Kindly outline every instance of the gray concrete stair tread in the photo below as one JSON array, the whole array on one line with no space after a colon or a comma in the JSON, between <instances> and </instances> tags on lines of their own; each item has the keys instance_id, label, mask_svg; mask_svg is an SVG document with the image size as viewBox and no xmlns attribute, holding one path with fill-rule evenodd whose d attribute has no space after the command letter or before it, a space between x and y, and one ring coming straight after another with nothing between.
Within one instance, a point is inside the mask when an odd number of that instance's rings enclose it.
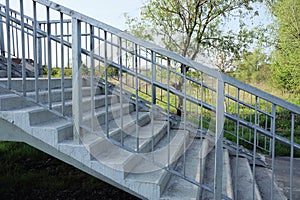
<instances>
[{"instance_id":1,"label":"gray concrete stair tread","mask_svg":"<svg viewBox=\"0 0 300 200\"><path fill-rule=\"evenodd\" d=\"M182 156L176 166L175 170L183 174L184 170L184 165L185 167L185 173L186 177L195 181L202 184L203 179L205 164L205 159L207 154L208 148L208 144L203 143L201 139L194 139L191 143L186 152L185 157L185 165ZM199 195L200 190L197 186L177 176L173 175L170 180L166 189L161 198L162 199L198 199L200 194Z\"/></svg>"},{"instance_id":2,"label":"gray concrete stair tread","mask_svg":"<svg viewBox=\"0 0 300 200\"><path fill-rule=\"evenodd\" d=\"M17 95L18 94L8 93L7 93L0 96L0 110L5 111L9 111L9 110L13 111L17 110L19 111L23 109L25 109L25 110L29 107L36 107L37 105L36 103L25 98Z\"/></svg>"},{"instance_id":3,"label":"gray concrete stair tread","mask_svg":"<svg viewBox=\"0 0 300 200\"><path fill-rule=\"evenodd\" d=\"M163 181L168 172L160 167L166 167L168 164L168 146L169 146L170 150L170 165L174 165L177 161L181 155L180 149L183 149L183 145L185 140L189 137L187 132L182 130L170 130L170 144L171 145L167 145L168 141L167 136L162 139L156 146L155 150L147 155L150 160L144 160L137 165L127 177L126 180L130 181L139 182L147 184L148 183L160 185ZM153 163L151 159L160 165L159 166Z\"/></svg>"},{"instance_id":4,"label":"gray concrete stair tread","mask_svg":"<svg viewBox=\"0 0 300 200\"><path fill-rule=\"evenodd\" d=\"M22 91L22 78L12 78L12 89L16 91ZM27 92L34 91L35 91L35 78L26 78L26 88ZM38 85L40 90L46 90L47 87L48 89L48 79L46 78L39 78L39 80ZM59 78L52 78L51 81L51 88L53 89L62 87L61 86L61 79ZM66 78L65 81L65 88L71 87L72 85L72 79L70 78ZM5 83L6 79L0 79L0 83Z\"/></svg>"},{"instance_id":5,"label":"gray concrete stair tread","mask_svg":"<svg viewBox=\"0 0 300 200\"><path fill-rule=\"evenodd\" d=\"M138 129L138 134L140 139L139 142L139 149L142 150L143 148L144 147L152 141L152 125L151 123L139 128ZM167 125L167 121L154 121L153 124L154 125L153 140L159 133L163 133L162 134L166 132ZM126 137L124 141L125 146L131 147L132 149L137 150L137 145L136 132L133 132ZM157 142L159 141L154 141L154 146Z\"/></svg>"},{"instance_id":6,"label":"gray concrete stair tread","mask_svg":"<svg viewBox=\"0 0 300 200\"><path fill-rule=\"evenodd\" d=\"M111 142L111 147L105 151L102 152L96 156L94 157L98 160L102 162L104 162L117 165L122 165L129 157L133 155L132 153L123 149L119 147L114 145ZM109 142L108 140L107 142Z\"/></svg>"},{"instance_id":7,"label":"gray concrete stair tread","mask_svg":"<svg viewBox=\"0 0 300 200\"><path fill-rule=\"evenodd\" d=\"M136 111L132 111L134 112L131 112L122 116L119 116L109 121L109 125L108 126L110 131L115 131L121 128L121 121L123 118L123 128L127 128L125 127L129 125L135 124L136 120ZM145 117L149 116L149 112L139 112L139 116L138 114L139 120L140 120L144 118ZM106 126L104 123L102 126L103 130L104 128L105 130Z\"/></svg>"},{"instance_id":8,"label":"gray concrete stair tread","mask_svg":"<svg viewBox=\"0 0 300 200\"><path fill-rule=\"evenodd\" d=\"M63 127L72 126L73 126L73 123L63 118L58 118L53 120L45 122L44 122L37 124L33 125L33 127L46 127L50 129L54 129Z\"/></svg>"},{"instance_id":9,"label":"gray concrete stair tread","mask_svg":"<svg viewBox=\"0 0 300 200\"><path fill-rule=\"evenodd\" d=\"M96 95L94 99L95 101L100 100L104 100L105 98L105 96L103 95ZM91 97L89 96L87 97L83 97L82 100L84 102L89 102L91 101ZM65 103L67 105L72 105L72 99L68 100L66 100ZM54 101L53 106L61 106L62 102L55 102ZM108 95L110 99L111 98L115 96L112 95Z\"/></svg>"},{"instance_id":10,"label":"gray concrete stair tread","mask_svg":"<svg viewBox=\"0 0 300 200\"><path fill-rule=\"evenodd\" d=\"M230 198L233 198L233 192L231 176L226 173L231 173L231 162L229 158L229 154L227 150L223 148L223 163L222 186L222 194L225 195ZM215 165L215 150L213 147L209 152L206 159L206 163L204 179L203 184L207 186L212 189L213 189L214 179L214 167L210 167ZM204 200L208 200L213 199L213 193L210 192L204 189L202 189L201 199Z\"/></svg>"},{"instance_id":11,"label":"gray concrete stair tread","mask_svg":"<svg viewBox=\"0 0 300 200\"><path fill-rule=\"evenodd\" d=\"M64 119L55 113L50 111L50 110L40 107L39 109L34 109L36 110L29 111L29 121L31 126L35 126L39 124L44 124L49 122L50 121L54 121L58 119Z\"/></svg>"},{"instance_id":12,"label":"gray concrete stair tread","mask_svg":"<svg viewBox=\"0 0 300 200\"><path fill-rule=\"evenodd\" d=\"M237 197L236 199L252 200L253 199L261 200L262 198L258 189L258 187L255 180L254 181L253 176L252 171L249 164L248 159L239 157L240 158L232 157L231 162L232 171L232 175L233 187L234 187L236 182L234 181L238 181L237 184L238 185L237 190ZM235 171L236 167L237 167L238 171L237 177L236 178ZM254 198L253 195L253 180L254 184ZM236 159L238 160L238 166L236 166Z\"/></svg>"},{"instance_id":13,"label":"gray concrete stair tread","mask_svg":"<svg viewBox=\"0 0 300 200\"><path fill-rule=\"evenodd\" d=\"M85 145L87 146L93 143L101 141L104 139L104 135L103 135L92 133L86 130L83 130L82 134L80 138L81 142Z\"/></svg>"},{"instance_id":14,"label":"gray concrete stair tread","mask_svg":"<svg viewBox=\"0 0 300 200\"><path fill-rule=\"evenodd\" d=\"M117 104L110 105L109 104L108 109L109 113L111 111L116 111L120 110L121 106L121 104L119 103L115 103ZM107 113L106 112L106 108L105 107L101 107L96 109L95 110L95 115L97 116L103 114ZM125 109L129 108L130 104L123 104L122 108ZM84 115L83 118L84 120L90 118L90 115Z\"/></svg>"},{"instance_id":15,"label":"gray concrete stair tread","mask_svg":"<svg viewBox=\"0 0 300 200\"><path fill-rule=\"evenodd\" d=\"M260 191L260 192L262 199L266 200L271 199L271 189L270 185L272 184L272 170L265 167L256 166L256 172L255 176L256 182ZM274 188L273 199L276 200L287 200L287 198L283 193L282 189L280 189L275 180Z\"/></svg>"}]
</instances>

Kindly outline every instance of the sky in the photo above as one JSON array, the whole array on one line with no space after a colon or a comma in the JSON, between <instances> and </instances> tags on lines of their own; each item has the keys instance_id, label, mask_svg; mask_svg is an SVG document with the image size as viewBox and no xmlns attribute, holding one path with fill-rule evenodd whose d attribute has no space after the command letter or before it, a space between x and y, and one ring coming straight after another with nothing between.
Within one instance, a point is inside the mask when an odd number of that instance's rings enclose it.
<instances>
[{"instance_id":1,"label":"sky","mask_svg":"<svg viewBox=\"0 0 300 200\"><path fill-rule=\"evenodd\" d=\"M126 29L125 22L124 13L128 13L131 16L139 16L140 8L143 4L143 0L128 0L130 1L122 0L52 0L52 1L71 9L79 12L96 19L107 24L115 27L122 30ZM10 0L10 6L15 9L19 9L19 0ZM24 0L25 14L27 9L28 12L31 6L27 6L26 3L29 0ZM5 0L0 0L0 3L5 5Z\"/></svg>"}]
</instances>

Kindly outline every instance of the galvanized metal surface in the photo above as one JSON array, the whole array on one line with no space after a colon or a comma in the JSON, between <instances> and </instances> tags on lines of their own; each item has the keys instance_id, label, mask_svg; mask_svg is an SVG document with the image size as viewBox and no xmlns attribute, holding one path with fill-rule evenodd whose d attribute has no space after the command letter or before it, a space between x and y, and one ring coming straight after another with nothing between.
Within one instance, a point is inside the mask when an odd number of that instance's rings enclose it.
<instances>
[{"instance_id":1,"label":"galvanized metal surface","mask_svg":"<svg viewBox=\"0 0 300 200\"><path fill-rule=\"evenodd\" d=\"M47 0L25 0L32 3L34 13L32 18L25 16L23 8L23 0L20 0L20 12L12 10L0 11L0 44L1 52L8 52L7 61L7 88L11 90L11 56L19 56L19 41L21 45L22 73L22 93L26 96L26 61L32 56L35 75L35 101L39 103L39 78L41 65L48 66L48 108L52 110L52 63L61 68L61 99L62 103L61 114L65 113L64 79L65 63L68 68L72 67L74 139L78 144L82 122L82 78L88 76L91 88L90 92L91 104L90 108L91 124L91 129L94 130L96 125L93 119L95 112L95 79L102 80L105 90L105 103L106 107L105 124L109 124L109 87L118 85L114 89L119 95L121 116L123 116L123 107L126 102L126 94L131 94L130 98L135 106L135 110L139 112L141 101L151 110L152 137L154 133L154 118L155 108L160 106L164 109L159 111L168 121L167 135L170 143L170 125L176 116L174 110L180 111L182 115L178 122L183 124L183 129L188 130L187 124L192 124L196 127L201 138L207 127L215 133L215 164L214 189L210 188L187 177L185 173L185 153L183 153L183 173L177 173L170 165L168 157L168 166L166 170L204 189L214 193L214 199L229 198L222 194L222 154L224 135L231 135L236 145L236 159L239 155L239 146L242 142L251 146L253 157L252 162L253 180L255 179L257 152L261 151L271 155L272 162L271 166L274 172L275 152L275 144L287 144L290 149L290 188L293 188L293 159L295 150L300 150L300 145L294 141L296 119L300 114L299 107L202 65L110 26L96 20ZM276 129L276 119L279 107L291 116L290 137L281 136ZM138 154L140 145L139 126L137 122L135 128L136 146L135 150ZM38 19L37 12L37 5L42 6L46 9L46 19ZM125 134L121 131L120 147L127 148L124 143ZM59 13L59 19L52 18L50 14L54 11ZM118 75L111 75L111 69L116 69ZM136 111L135 119L138 123L140 113ZM106 126L106 136L111 139L109 133L109 127ZM187 68L196 73L197 77L187 72ZM88 72L86 75L82 67L84 63L87 68ZM255 185L254 180L252 186L253 198L255 191ZM123 118L121 118L120 124L122 130L124 125ZM271 180L274 184L275 179L273 171ZM291 190L289 198L293 198L293 190ZM274 187L271 183L272 198ZM168 156L172 153L168 146ZM154 138L151 147L154 151ZM237 176L238 171L237 167L234 172ZM237 189L233 192L237 198ZM10 1L6 0L7 9ZM72 55L72 66L69 61ZM177 105L181 100L183 105ZM184 151L187 146L184 141ZM29 45L33 46L32 53ZM29 44L31 39L34 44ZM0 8L6 7L0 4ZM3 34L5 28L7 34Z\"/></svg>"}]
</instances>

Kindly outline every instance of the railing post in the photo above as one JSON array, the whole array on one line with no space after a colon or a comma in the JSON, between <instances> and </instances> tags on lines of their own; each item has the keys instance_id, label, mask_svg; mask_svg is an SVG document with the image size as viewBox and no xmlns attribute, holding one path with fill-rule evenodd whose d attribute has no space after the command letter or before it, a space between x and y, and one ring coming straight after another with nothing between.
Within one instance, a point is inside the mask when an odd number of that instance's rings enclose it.
<instances>
[{"instance_id":1,"label":"railing post","mask_svg":"<svg viewBox=\"0 0 300 200\"><path fill-rule=\"evenodd\" d=\"M223 136L224 116L224 82L218 78L217 83L217 89L216 110L216 133L215 138L216 136L215 148L215 152L214 183L214 199L217 200L221 200L222 196L222 181L223 161Z\"/></svg>"},{"instance_id":2,"label":"railing post","mask_svg":"<svg viewBox=\"0 0 300 200\"><path fill-rule=\"evenodd\" d=\"M0 16L0 55L5 56L4 41L4 34L3 27L2 16Z\"/></svg>"},{"instance_id":3,"label":"railing post","mask_svg":"<svg viewBox=\"0 0 300 200\"><path fill-rule=\"evenodd\" d=\"M33 2L34 24L34 34L33 39L34 47L34 61L35 79L35 98L36 102L39 102L39 88L38 79L39 75L38 62L38 57L37 40L37 13L36 2Z\"/></svg>"},{"instance_id":4,"label":"railing post","mask_svg":"<svg viewBox=\"0 0 300 200\"><path fill-rule=\"evenodd\" d=\"M156 81L156 64L155 66L156 59L156 53L152 51L151 54L152 70L152 104L154 104L155 106L156 102L156 87L154 85L154 81Z\"/></svg>"},{"instance_id":5,"label":"railing post","mask_svg":"<svg viewBox=\"0 0 300 200\"><path fill-rule=\"evenodd\" d=\"M21 40L22 48L21 46L22 52L22 86L23 96L26 96L26 55L25 44L26 46L25 39L25 31L24 14L24 5L23 0L20 0L20 6L21 24Z\"/></svg>"},{"instance_id":6,"label":"railing post","mask_svg":"<svg viewBox=\"0 0 300 200\"><path fill-rule=\"evenodd\" d=\"M43 56L42 41L42 36L40 35L38 35L37 40L37 54L38 52L37 60L38 58L37 63L39 64L37 64L38 66L39 76L42 76L43 74L43 69L42 65L43 67L42 60ZM41 29L41 24L37 22L38 29L42 30Z\"/></svg>"},{"instance_id":7,"label":"railing post","mask_svg":"<svg viewBox=\"0 0 300 200\"><path fill-rule=\"evenodd\" d=\"M8 77L7 84L7 88L10 89L11 89L11 47L10 40L11 42L10 27L10 19L9 8L10 8L9 4L9 0L6 0L6 20L7 38L7 79ZM4 49L4 44L2 39L4 39L5 38L1 38L2 42L1 42L3 46L3 51ZM2 36L3 34L3 28L2 30Z\"/></svg>"},{"instance_id":8,"label":"railing post","mask_svg":"<svg viewBox=\"0 0 300 200\"><path fill-rule=\"evenodd\" d=\"M82 72L81 63L81 24L79 20L75 18L72 18L72 64L73 62L72 69L72 95L73 105L72 107L74 124L74 128L73 132L74 136L74 141L77 143L81 142L80 141L80 126L82 122L82 109L81 105L82 101L82 91L81 93L82 85L82 75L81 70Z\"/></svg>"}]
</instances>

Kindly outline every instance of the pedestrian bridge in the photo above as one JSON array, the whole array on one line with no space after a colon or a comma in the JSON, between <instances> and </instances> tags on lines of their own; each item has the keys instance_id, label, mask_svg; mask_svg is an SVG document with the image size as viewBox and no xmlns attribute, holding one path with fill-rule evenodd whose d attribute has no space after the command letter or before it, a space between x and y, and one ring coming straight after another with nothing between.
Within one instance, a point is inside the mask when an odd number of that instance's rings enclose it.
<instances>
[{"instance_id":1,"label":"pedestrian bridge","mask_svg":"<svg viewBox=\"0 0 300 200\"><path fill-rule=\"evenodd\" d=\"M0 141L9 141L24 142L142 199L300 199L299 178L295 172L294 160L299 154L300 107L285 101L203 65L195 62L84 15L47 0L20 0L19 8L14 8L9 5L10 1L6 0L6 4L0 6ZM283 150L288 157L285 174L276 174L277 158ZM283 175L287 181L283 184L280 179ZM32 10L24 9L24 5Z\"/></svg>"}]
</instances>

